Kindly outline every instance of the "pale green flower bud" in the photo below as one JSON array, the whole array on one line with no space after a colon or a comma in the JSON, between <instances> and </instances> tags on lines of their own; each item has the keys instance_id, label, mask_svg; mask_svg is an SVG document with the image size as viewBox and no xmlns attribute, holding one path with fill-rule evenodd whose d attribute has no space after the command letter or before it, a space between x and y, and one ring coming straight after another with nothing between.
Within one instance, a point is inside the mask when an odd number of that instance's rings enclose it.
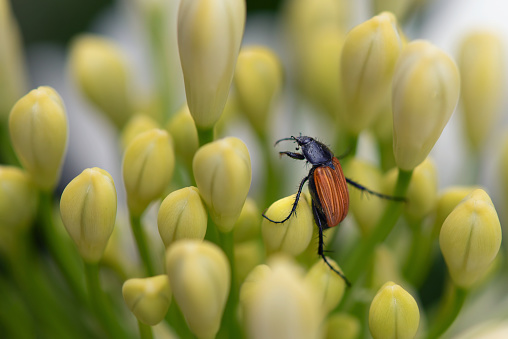
<instances>
[{"instance_id":1,"label":"pale green flower bud","mask_svg":"<svg viewBox=\"0 0 508 339\"><path fill-rule=\"evenodd\" d=\"M26 84L27 80L26 73L23 63L22 41L21 41L17 23L10 7L10 1L6 0L0 0L0 39L2 48L0 50L0 121L4 122L12 106L26 91Z\"/></svg>"},{"instance_id":2,"label":"pale green flower bud","mask_svg":"<svg viewBox=\"0 0 508 339\"><path fill-rule=\"evenodd\" d=\"M439 196L436 205L436 209L434 225L432 236L434 238L438 236L441 228L445 220L448 216L459 203L467 196L479 187L473 186L453 186L445 189Z\"/></svg>"},{"instance_id":3,"label":"pale green flower bud","mask_svg":"<svg viewBox=\"0 0 508 339\"><path fill-rule=\"evenodd\" d=\"M402 281L400 264L396 255L385 244L381 244L376 247L374 252L373 259L371 279L370 286L373 290L377 290L383 286L387 281L393 281L400 282Z\"/></svg>"},{"instance_id":4,"label":"pale green flower bud","mask_svg":"<svg viewBox=\"0 0 508 339\"><path fill-rule=\"evenodd\" d=\"M74 40L71 46L70 59L70 69L73 76L84 93L87 98L113 121L118 127L122 127L128 120L133 112L131 95L129 91L130 79L128 68L121 51L114 43L108 39L98 36L88 34L80 36Z\"/></svg>"},{"instance_id":5,"label":"pale green flower bud","mask_svg":"<svg viewBox=\"0 0 508 339\"><path fill-rule=\"evenodd\" d=\"M394 137L393 141L394 153L397 166L404 170L412 170L427 157L451 116L457 104L460 86L459 72L453 60L445 53L427 41L417 40L408 44L403 51L396 66L393 78L392 105L394 120Z\"/></svg>"},{"instance_id":6,"label":"pale green flower bud","mask_svg":"<svg viewBox=\"0 0 508 339\"><path fill-rule=\"evenodd\" d=\"M160 129L153 129L139 135L130 143L125 152L122 165L124 184L126 189L128 206L131 213L135 215L139 215L145 210L149 203L161 197L168 185L172 177L175 163L174 154L169 134L165 131Z\"/></svg>"},{"instance_id":7,"label":"pale green flower bud","mask_svg":"<svg viewBox=\"0 0 508 339\"><path fill-rule=\"evenodd\" d=\"M70 236L76 244L83 259L87 262L93 263L98 262L101 258L114 228L117 209L117 196L113 179L109 173L102 169L96 167L85 170L70 182L63 191L60 202L60 210L63 223Z\"/></svg>"},{"instance_id":8,"label":"pale green flower bud","mask_svg":"<svg viewBox=\"0 0 508 339\"><path fill-rule=\"evenodd\" d=\"M281 90L283 79L283 73L282 66L276 54L267 47L256 46L242 48L239 55L233 79L240 108L247 117L250 123L258 133L263 134L265 133L268 116L274 100Z\"/></svg>"},{"instance_id":9,"label":"pale green flower bud","mask_svg":"<svg viewBox=\"0 0 508 339\"><path fill-rule=\"evenodd\" d=\"M404 204L405 212L411 217L415 219L420 219L432 212L435 208L437 201L438 192L437 171L434 163L430 158L426 158L423 162L414 169L406 195L407 200ZM385 183L386 191L388 192L394 189L398 174L398 169L394 168L386 174Z\"/></svg>"},{"instance_id":10,"label":"pale green flower bud","mask_svg":"<svg viewBox=\"0 0 508 339\"><path fill-rule=\"evenodd\" d=\"M152 129L159 128L159 126L155 120L148 116L143 114L136 114L130 119L124 127L122 131L121 137L121 141L123 149L125 150L135 137L144 132L148 131Z\"/></svg>"},{"instance_id":11,"label":"pale green flower bud","mask_svg":"<svg viewBox=\"0 0 508 339\"><path fill-rule=\"evenodd\" d=\"M449 215L442 226L439 239L441 250L452 279L457 286L464 288L468 288L478 281L485 275L496 256L500 248L502 235L500 223L495 209L490 198L484 190L477 189L465 198Z\"/></svg>"},{"instance_id":12,"label":"pale green flower bud","mask_svg":"<svg viewBox=\"0 0 508 339\"><path fill-rule=\"evenodd\" d=\"M243 142L239 139L234 137L227 137L202 146L196 153L193 162L193 172L200 193L209 209L209 213L221 232L227 232L231 231L240 214L248 193L250 187L252 174L250 156L247 148Z\"/></svg>"},{"instance_id":13,"label":"pale green flower bud","mask_svg":"<svg viewBox=\"0 0 508 339\"><path fill-rule=\"evenodd\" d=\"M68 131L66 111L62 99L52 87L41 86L33 90L17 101L11 111L9 121L9 128L12 144L19 160L39 188L46 191L53 190L59 179L62 165L67 145L67 137Z\"/></svg>"},{"instance_id":14,"label":"pale green flower bud","mask_svg":"<svg viewBox=\"0 0 508 339\"><path fill-rule=\"evenodd\" d=\"M273 261L269 268L260 270L256 269L247 278L240 292L243 309L243 314L247 337L252 339L273 338L283 339L314 338L320 338L320 327L323 316L320 303L321 301L317 299L313 289L306 283L297 267L290 261L286 259L279 259ZM254 279L250 276L255 274Z\"/></svg>"},{"instance_id":15,"label":"pale green flower bud","mask_svg":"<svg viewBox=\"0 0 508 339\"><path fill-rule=\"evenodd\" d=\"M260 234L261 224L261 213L258 208L254 200L248 197L246 200L239 217L235 224L234 229L234 239L235 243L247 241L254 239L257 239Z\"/></svg>"},{"instance_id":16,"label":"pale green flower bud","mask_svg":"<svg viewBox=\"0 0 508 339\"><path fill-rule=\"evenodd\" d=\"M166 247L170 246L174 241L186 238L203 240L207 229L207 212L196 187L186 187L171 193L164 199L159 209L157 221L160 235Z\"/></svg>"},{"instance_id":17,"label":"pale green flower bud","mask_svg":"<svg viewBox=\"0 0 508 339\"><path fill-rule=\"evenodd\" d=\"M281 252L296 256L303 252L308 246L312 238L314 222L311 208L306 199L302 196L297 206L295 213L290 219L283 223L274 223L264 218L262 222L262 234L265 246L268 253ZM271 205L265 213L266 216L272 220L277 221L285 219L291 211L296 195L291 196L278 200Z\"/></svg>"},{"instance_id":18,"label":"pale green flower bud","mask_svg":"<svg viewBox=\"0 0 508 339\"><path fill-rule=\"evenodd\" d=\"M392 76L402 48L402 42L398 31L396 17L387 11L357 26L350 31L346 37L342 51L341 62L341 78L344 95L347 105L347 109L341 117L347 129L353 134L357 134L374 122L390 95Z\"/></svg>"},{"instance_id":19,"label":"pale green flower bud","mask_svg":"<svg viewBox=\"0 0 508 339\"><path fill-rule=\"evenodd\" d=\"M159 275L154 277L144 278L136 278L125 281L122 288L123 297L128 307L138 320L147 325L154 326L163 320L169 308L171 301L171 292L170 283L167 275Z\"/></svg>"},{"instance_id":20,"label":"pale green flower bud","mask_svg":"<svg viewBox=\"0 0 508 339\"><path fill-rule=\"evenodd\" d=\"M387 282L378 292L372 301L369 312L369 325L370 331L374 339L383 339L396 338L401 339L410 338L414 338L418 329L420 316L418 306L414 298L400 286L392 282Z\"/></svg>"},{"instance_id":21,"label":"pale green flower bud","mask_svg":"<svg viewBox=\"0 0 508 339\"><path fill-rule=\"evenodd\" d=\"M265 256L263 247L260 241L256 240L251 240L235 244L234 247L235 269L236 281L240 282L244 281L244 280L251 271L253 269L258 265L262 264Z\"/></svg>"},{"instance_id":22,"label":"pale green flower bud","mask_svg":"<svg viewBox=\"0 0 508 339\"><path fill-rule=\"evenodd\" d=\"M314 290L315 294L318 296L316 300L320 301L325 313L332 311L336 307L343 297L346 286L344 279L330 269L320 257L319 259L310 269L307 273L305 280ZM330 258L326 258L332 266L340 272L342 271L335 261Z\"/></svg>"},{"instance_id":23,"label":"pale green flower bud","mask_svg":"<svg viewBox=\"0 0 508 339\"><path fill-rule=\"evenodd\" d=\"M186 239L177 241L169 247L166 253L166 266L175 299L185 318L190 330L199 338L214 338L219 329L224 308L228 297L230 286L230 267L226 256L220 248L210 242Z\"/></svg>"},{"instance_id":24,"label":"pale green flower bud","mask_svg":"<svg viewBox=\"0 0 508 339\"><path fill-rule=\"evenodd\" d=\"M13 231L17 232L19 231L23 232L30 226L36 214L38 202L38 193L29 176L22 170L16 167L0 165L0 229L10 232Z\"/></svg>"},{"instance_id":25,"label":"pale green flower bud","mask_svg":"<svg viewBox=\"0 0 508 339\"><path fill-rule=\"evenodd\" d=\"M188 106L197 126L201 128L212 128L221 115L225 105L231 83L239 51L245 25L246 7L244 0L189 0L181 2L178 14L178 44L185 85Z\"/></svg>"},{"instance_id":26,"label":"pale green flower bud","mask_svg":"<svg viewBox=\"0 0 508 339\"><path fill-rule=\"evenodd\" d=\"M188 107L185 104L171 119L166 127L173 139L176 154L181 157L189 168L191 168L193 158L199 146L198 134L194 120L190 114Z\"/></svg>"},{"instance_id":27,"label":"pale green flower bud","mask_svg":"<svg viewBox=\"0 0 508 339\"><path fill-rule=\"evenodd\" d=\"M337 313L339 314L334 314L328 317L326 326L327 330L326 339L334 339L338 338L347 339L355 339L360 337L360 333L361 328L360 321L356 318L348 314L344 313Z\"/></svg>"},{"instance_id":28,"label":"pale green flower bud","mask_svg":"<svg viewBox=\"0 0 508 339\"><path fill-rule=\"evenodd\" d=\"M498 36L489 32L476 32L468 35L461 45L458 59L461 81L461 100L464 113L465 131L470 142L475 150L481 149L499 117L501 109L504 90L503 84L504 72L504 56L502 42Z\"/></svg>"},{"instance_id":29,"label":"pale green flower bud","mask_svg":"<svg viewBox=\"0 0 508 339\"><path fill-rule=\"evenodd\" d=\"M350 202L350 209L364 237L375 227L383 212L386 204L385 200L374 197L370 197L368 194L352 188L349 192ZM344 168L344 172L346 176L372 190L378 192L383 192L383 176L379 168L365 161L354 158L347 162Z\"/></svg>"}]
</instances>

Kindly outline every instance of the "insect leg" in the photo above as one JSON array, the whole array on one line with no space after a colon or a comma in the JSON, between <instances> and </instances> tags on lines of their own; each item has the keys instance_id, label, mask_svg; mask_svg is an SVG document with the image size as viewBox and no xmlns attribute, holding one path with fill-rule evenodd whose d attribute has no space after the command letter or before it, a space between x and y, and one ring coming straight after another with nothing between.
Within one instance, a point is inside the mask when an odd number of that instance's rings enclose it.
<instances>
[{"instance_id":1,"label":"insect leg","mask_svg":"<svg viewBox=\"0 0 508 339\"><path fill-rule=\"evenodd\" d=\"M293 204L292 209L290 213L286 218L281 221L275 221L269 218L264 214L263 213L263 217L270 221L274 223L283 223L289 219L295 212L300 198L303 187L305 183L309 178L310 175L307 175L301 182L298 191L296 195L295 200Z\"/></svg>"},{"instance_id":2,"label":"insect leg","mask_svg":"<svg viewBox=\"0 0 508 339\"><path fill-rule=\"evenodd\" d=\"M279 152L280 156L285 155L286 155L294 159L300 160L304 160L305 158L303 154L293 152L285 151L283 152Z\"/></svg>"},{"instance_id":3,"label":"insect leg","mask_svg":"<svg viewBox=\"0 0 508 339\"><path fill-rule=\"evenodd\" d=\"M346 178L347 183L363 192L366 192L373 195L383 199L406 202L406 198L404 197L398 197L387 195L373 191L355 182L348 178Z\"/></svg>"},{"instance_id":4,"label":"insect leg","mask_svg":"<svg viewBox=\"0 0 508 339\"><path fill-rule=\"evenodd\" d=\"M314 202L312 203L314 218L317 226L318 226L319 239L318 250L318 254L332 271L336 273L343 279L347 286L351 286L351 284L345 275L331 265L324 254L324 245L323 228L323 224L326 224L326 222L320 214L317 207Z\"/></svg>"}]
</instances>

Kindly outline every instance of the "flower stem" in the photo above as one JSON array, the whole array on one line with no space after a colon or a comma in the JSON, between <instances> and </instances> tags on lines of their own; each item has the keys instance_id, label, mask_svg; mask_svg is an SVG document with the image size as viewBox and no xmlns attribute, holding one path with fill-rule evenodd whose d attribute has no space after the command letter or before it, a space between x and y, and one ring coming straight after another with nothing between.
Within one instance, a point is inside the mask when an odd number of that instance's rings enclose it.
<instances>
[{"instance_id":1,"label":"flower stem","mask_svg":"<svg viewBox=\"0 0 508 339\"><path fill-rule=\"evenodd\" d=\"M412 284L413 286L418 287L422 284L423 280L426 276L430 267L430 263L432 258L432 246L434 238L431 236L432 229L424 229L421 221L416 221L418 222L408 220L408 223L412 224L412 240L409 254L405 263L403 271L407 282Z\"/></svg>"},{"instance_id":2,"label":"flower stem","mask_svg":"<svg viewBox=\"0 0 508 339\"><path fill-rule=\"evenodd\" d=\"M99 278L99 269L97 263L90 263L84 262L86 280L90 302L98 320L99 320L111 338L126 338L130 337L126 331L121 327L119 322L114 315L109 303L107 301L106 297L101 288Z\"/></svg>"},{"instance_id":3,"label":"flower stem","mask_svg":"<svg viewBox=\"0 0 508 339\"><path fill-rule=\"evenodd\" d=\"M180 338L188 338L190 339L195 337L187 326L186 321L181 312L181 311L174 300L171 304L167 314L166 315L165 319L167 323L176 333Z\"/></svg>"},{"instance_id":4,"label":"flower stem","mask_svg":"<svg viewBox=\"0 0 508 339\"><path fill-rule=\"evenodd\" d=\"M430 328L426 337L430 339L439 338L452 324L458 315L463 305L468 294L468 290L460 288L450 282L444 298L436 315L435 320Z\"/></svg>"},{"instance_id":5,"label":"flower stem","mask_svg":"<svg viewBox=\"0 0 508 339\"><path fill-rule=\"evenodd\" d=\"M347 256L347 260L344 264L344 271L349 279L353 282L358 279L362 272L364 272L368 266L369 261L372 257L372 254L377 244L383 242L393 229L403 209L404 202L390 200L381 218L371 233L362 241L360 245L355 247L350 255ZM397 197L405 197L410 181L412 175L412 171L399 170L399 174L393 195Z\"/></svg>"},{"instance_id":6,"label":"flower stem","mask_svg":"<svg viewBox=\"0 0 508 339\"><path fill-rule=\"evenodd\" d=\"M200 147L204 145L213 141L214 139L214 128L212 127L208 129L199 128L196 125L198 133L199 145Z\"/></svg>"},{"instance_id":7,"label":"flower stem","mask_svg":"<svg viewBox=\"0 0 508 339\"><path fill-rule=\"evenodd\" d=\"M144 324L140 321L138 319L138 325L140 336L141 339L153 339L153 335L151 326Z\"/></svg>"},{"instance_id":8,"label":"flower stem","mask_svg":"<svg viewBox=\"0 0 508 339\"><path fill-rule=\"evenodd\" d=\"M139 253L145 267L146 272L149 277L156 275L154 267L150 258L150 253L147 245L147 241L141 225L141 216L135 216L131 214L130 218L131 222L131 227L136 243Z\"/></svg>"}]
</instances>

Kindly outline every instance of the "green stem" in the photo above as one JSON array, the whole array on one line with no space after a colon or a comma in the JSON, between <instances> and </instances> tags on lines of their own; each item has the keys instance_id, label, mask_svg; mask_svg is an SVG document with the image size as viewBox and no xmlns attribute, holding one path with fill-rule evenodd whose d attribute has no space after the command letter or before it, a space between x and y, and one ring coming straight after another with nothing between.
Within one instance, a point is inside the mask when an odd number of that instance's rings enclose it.
<instances>
[{"instance_id":1,"label":"green stem","mask_svg":"<svg viewBox=\"0 0 508 339\"><path fill-rule=\"evenodd\" d=\"M344 272L353 284L365 270L369 263L376 245L384 241L394 227L398 219L402 212L404 204L399 201L390 200L380 220L372 232L357 246L353 250L351 254L347 256L347 261L344 262ZM393 196L405 197L410 181L412 175L412 171L399 170L399 174Z\"/></svg>"},{"instance_id":2,"label":"green stem","mask_svg":"<svg viewBox=\"0 0 508 339\"><path fill-rule=\"evenodd\" d=\"M156 275L154 267L150 258L150 254L149 249L147 245L147 241L141 224L141 216L135 216L131 214L130 218L131 220L131 227L135 240L139 253L145 267L147 275L151 277Z\"/></svg>"},{"instance_id":3,"label":"green stem","mask_svg":"<svg viewBox=\"0 0 508 339\"><path fill-rule=\"evenodd\" d=\"M101 288L99 278L99 269L97 263L90 263L84 262L86 280L90 302L97 318L111 338L126 338L130 337L126 331L120 326L119 319L116 318L106 296Z\"/></svg>"},{"instance_id":4,"label":"green stem","mask_svg":"<svg viewBox=\"0 0 508 339\"><path fill-rule=\"evenodd\" d=\"M408 222L413 224L411 228L412 230L412 240L409 254L403 270L407 282L418 288L422 283L429 269L432 256L432 247L433 239L431 235L431 230L426 230L424 229L421 221L415 222L408 220Z\"/></svg>"},{"instance_id":5,"label":"green stem","mask_svg":"<svg viewBox=\"0 0 508 339\"><path fill-rule=\"evenodd\" d=\"M138 319L138 325L140 336L141 339L153 339L153 335L151 326L144 324L140 321Z\"/></svg>"},{"instance_id":6,"label":"green stem","mask_svg":"<svg viewBox=\"0 0 508 339\"><path fill-rule=\"evenodd\" d=\"M0 124L0 164L6 164L19 165L19 162L13 149L9 136L8 124L6 120L5 122L1 121ZM0 112L0 115L4 112Z\"/></svg>"},{"instance_id":7,"label":"green stem","mask_svg":"<svg viewBox=\"0 0 508 339\"><path fill-rule=\"evenodd\" d=\"M449 282L449 287L446 295L436 315L435 320L430 328L426 337L429 339L439 338L453 323L461 310L468 294L468 290L460 288Z\"/></svg>"},{"instance_id":8,"label":"green stem","mask_svg":"<svg viewBox=\"0 0 508 339\"><path fill-rule=\"evenodd\" d=\"M86 295L85 288L83 283L84 279L80 263L75 247L70 243L68 238L66 239L60 231L56 229L53 219L53 207L52 194L49 192L44 192L40 191L40 197L38 215L38 219L41 224L45 242L50 253L71 289L78 299L82 302L86 302Z\"/></svg>"},{"instance_id":9,"label":"green stem","mask_svg":"<svg viewBox=\"0 0 508 339\"><path fill-rule=\"evenodd\" d=\"M201 147L206 144L212 142L214 139L214 129L213 127L208 129L204 128L197 127L199 142L199 146Z\"/></svg>"},{"instance_id":10,"label":"green stem","mask_svg":"<svg viewBox=\"0 0 508 339\"><path fill-rule=\"evenodd\" d=\"M234 231L230 232L226 233L219 232L219 235L221 246L228 258L230 265L231 274L230 281L230 291L221 324L221 328L218 336L221 337L227 331L228 335L224 337L233 338L242 338L242 333L237 320L237 308L239 301L239 287L236 281L236 273L234 255Z\"/></svg>"},{"instance_id":11,"label":"green stem","mask_svg":"<svg viewBox=\"0 0 508 339\"><path fill-rule=\"evenodd\" d=\"M171 304L167 314L166 315L165 319L167 323L176 333L180 338L195 338L195 337L190 330L187 325L186 321L179 308L174 300Z\"/></svg>"}]
</instances>

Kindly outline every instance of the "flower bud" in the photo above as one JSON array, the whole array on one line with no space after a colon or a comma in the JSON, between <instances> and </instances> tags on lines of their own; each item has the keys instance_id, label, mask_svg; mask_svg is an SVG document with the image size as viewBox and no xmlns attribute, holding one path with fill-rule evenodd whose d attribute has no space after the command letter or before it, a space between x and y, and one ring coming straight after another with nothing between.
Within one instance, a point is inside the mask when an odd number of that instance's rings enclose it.
<instances>
[{"instance_id":1,"label":"flower bud","mask_svg":"<svg viewBox=\"0 0 508 339\"><path fill-rule=\"evenodd\" d=\"M436 205L437 199L438 184L437 181L437 170L434 163L430 158L426 158L423 162L414 169L406 195L407 200L404 204L405 212L412 218L417 219L421 219L433 211ZM386 192L393 192L398 174L398 169L394 168L388 172L385 179Z\"/></svg>"},{"instance_id":2,"label":"flower bud","mask_svg":"<svg viewBox=\"0 0 508 339\"><path fill-rule=\"evenodd\" d=\"M244 280L251 271L253 269L258 265L262 264L264 257L264 249L260 241L256 240L251 240L235 244L234 247L235 269L235 277L237 282L243 282Z\"/></svg>"},{"instance_id":3,"label":"flower bud","mask_svg":"<svg viewBox=\"0 0 508 339\"><path fill-rule=\"evenodd\" d=\"M231 83L239 51L244 29L246 12L245 0L189 0L181 2L178 14L178 44L185 85L188 106L197 126L201 128L211 128L217 122L224 108Z\"/></svg>"},{"instance_id":4,"label":"flower bud","mask_svg":"<svg viewBox=\"0 0 508 339\"><path fill-rule=\"evenodd\" d=\"M0 228L4 229L9 232L14 231L25 231L32 223L36 214L38 202L38 194L36 189L29 177L24 171L16 167L10 166L4 166L0 165Z\"/></svg>"},{"instance_id":5,"label":"flower bud","mask_svg":"<svg viewBox=\"0 0 508 339\"><path fill-rule=\"evenodd\" d=\"M123 149L125 150L135 137L144 132L148 131L152 129L159 128L159 126L156 121L155 121L150 117L146 115L142 114L136 114L130 119L124 127L122 131L121 137L121 141Z\"/></svg>"},{"instance_id":6,"label":"flower bud","mask_svg":"<svg viewBox=\"0 0 508 339\"><path fill-rule=\"evenodd\" d=\"M130 143L125 152L122 165L124 184L126 189L128 206L131 213L135 215L140 215L146 208L150 202L159 198L167 187L171 179L175 165L174 154L169 134L165 131L160 129L153 129L139 135Z\"/></svg>"},{"instance_id":7,"label":"flower bud","mask_svg":"<svg viewBox=\"0 0 508 339\"><path fill-rule=\"evenodd\" d=\"M9 127L12 144L19 160L39 188L46 191L51 191L56 185L59 179L62 165L67 145L67 117L62 99L52 87L41 86L33 90L17 101L11 111L9 121Z\"/></svg>"},{"instance_id":8,"label":"flower bud","mask_svg":"<svg viewBox=\"0 0 508 339\"><path fill-rule=\"evenodd\" d=\"M364 129L372 124L380 112L390 95L392 77L397 60L401 52L402 42L398 30L395 16L387 11L376 16L352 29L346 37L342 51L341 62L341 78L344 95L347 105L347 109L341 117L348 130L353 134L357 134Z\"/></svg>"},{"instance_id":9,"label":"flower bud","mask_svg":"<svg viewBox=\"0 0 508 339\"><path fill-rule=\"evenodd\" d=\"M354 339L360 337L360 332L361 328L360 321L356 318L348 314L344 313L338 313L332 315L328 317L326 326L327 330L327 334L325 338L328 339L342 338L345 339Z\"/></svg>"},{"instance_id":10,"label":"flower bud","mask_svg":"<svg viewBox=\"0 0 508 339\"><path fill-rule=\"evenodd\" d=\"M445 220L448 216L459 203L467 196L479 187L473 186L455 186L446 188L439 196L436 205L436 209L434 225L432 238L436 238L439 234L442 226Z\"/></svg>"},{"instance_id":11,"label":"flower bud","mask_svg":"<svg viewBox=\"0 0 508 339\"><path fill-rule=\"evenodd\" d=\"M426 158L436 142L454 110L458 100L460 84L459 73L457 67L451 58L438 48L426 41L417 40L408 44L403 51L396 66L393 78L392 105L394 120L394 135L393 144L396 163L399 168L405 170L412 170Z\"/></svg>"},{"instance_id":12,"label":"flower bud","mask_svg":"<svg viewBox=\"0 0 508 339\"><path fill-rule=\"evenodd\" d=\"M306 199L302 196L299 201L295 212L290 219L283 223L274 223L264 218L262 222L262 234L265 246L268 253L280 252L287 253L294 256L298 255L306 249L312 238L314 222L311 208ZM275 221L280 221L286 218L290 214L296 195L291 196L278 200L271 205L265 213L268 218Z\"/></svg>"},{"instance_id":13,"label":"flower bud","mask_svg":"<svg viewBox=\"0 0 508 339\"><path fill-rule=\"evenodd\" d=\"M70 182L63 191L60 202L60 210L63 223L68 233L76 244L83 259L87 262L94 263L100 261L115 224L117 205L117 196L113 179L109 173L102 169L96 167L85 170Z\"/></svg>"},{"instance_id":14,"label":"flower bud","mask_svg":"<svg viewBox=\"0 0 508 339\"><path fill-rule=\"evenodd\" d=\"M379 244L375 249L373 257L371 280L370 286L373 290L377 290L383 286L386 281L395 281L399 282L402 281L400 264L396 255L392 252L390 248L383 244Z\"/></svg>"},{"instance_id":15,"label":"flower bud","mask_svg":"<svg viewBox=\"0 0 508 339\"><path fill-rule=\"evenodd\" d=\"M27 80L25 69L23 63L23 59L22 43L19 32L17 23L10 7L10 2L6 0L0 1L0 39L2 46L0 50L0 122L4 122L9 111L17 100L26 92Z\"/></svg>"},{"instance_id":16,"label":"flower bud","mask_svg":"<svg viewBox=\"0 0 508 339\"><path fill-rule=\"evenodd\" d=\"M250 187L252 174L251 171L251 163L248 150L244 143L239 139L234 137L229 137L209 143L203 146L196 152L193 162L193 172L199 190L202 197L209 209L209 213L221 232L227 232L231 231L240 214L248 193Z\"/></svg>"},{"instance_id":17,"label":"flower bud","mask_svg":"<svg viewBox=\"0 0 508 339\"><path fill-rule=\"evenodd\" d=\"M226 256L219 247L207 241L189 240L185 239L177 241L169 247L166 253L166 266L175 299L184 316L191 331L199 338L214 338L219 329L224 308L228 297L230 286L230 268Z\"/></svg>"},{"instance_id":18,"label":"flower bud","mask_svg":"<svg viewBox=\"0 0 508 339\"><path fill-rule=\"evenodd\" d=\"M341 300L345 290L346 286L344 279L330 269L326 263L320 258L309 270L305 278L306 282L313 288L317 296L317 300L320 301L325 313L332 311L338 304ZM340 268L334 260L330 258L327 258L328 262L336 269L341 272L342 272Z\"/></svg>"},{"instance_id":19,"label":"flower bud","mask_svg":"<svg viewBox=\"0 0 508 339\"><path fill-rule=\"evenodd\" d=\"M461 81L461 100L464 113L465 131L470 142L475 150L480 149L484 144L498 118L501 108L503 96L504 60L502 41L498 36L489 32L476 32L468 35L461 45L458 59Z\"/></svg>"},{"instance_id":20,"label":"flower bud","mask_svg":"<svg viewBox=\"0 0 508 339\"><path fill-rule=\"evenodd\" d=\"M353 214L363 236L365 236L375 227L383 212L387 201L374 197L370 197L369 194L356 189L349 190L350 204L350 209ZM346 176L372 190L378 192L383 192L383 177L379 168L365 161L354 158L349 160L344 169Z\"/></svg>"},{"instance_id":21,"label":"flower bud","mask_svg":"<svg viewBox=\"0 0 508 339\"><path fill-rule=\"evenodd\" d=\"M419 311L417 303L411 295L400 286L392 282L387 282L378 292L372 301L369 312L369 325L370 331L374 339L380 338L384 339L391 338L397 338L401 339L408 338L414 338L418 329L419 323Z\"/></svg>"},{"instance_id":22,"label":"flower bud","mask_svg":"<svg viewBox=\"0 0 508 339\"><path fill-rule=\"evenodd\" d=\"M167 125L167 129L172 137L174 144L176 154L182 158L187 166L191 169L193 157L199 146L198 132L195 125L194 120L190 114L188 107L185 104L171 119Z\"/></svg>"},{"instance_id":23,"label":"flower bud","mask_svg":"<svg viewBox=\"0 0 508 339\"><path fill-rule=\"evenodd\" d=\"M171 301L171 292L170 283L167 275L159 275L154 277L144 278L136 278L127 280L123 285L122 290L123 297L128 307L138 320L147 325L154 326L163 320L169 308Z\"/></svg>"},{"instance_id":24,"label":"flower bud","mask_svg":"<svg viewBox=\"0 0 508 339\"><path fill-rule=\"evenodd\" d=\"M241 109L248 119L250 123L258 133L264 134L269 113L274 100L281 90L283 78L282 66L276 54L268 48L259 46L244 47L240 52L238 59L234 76L234 84L236 89L237 99Z\"/></svg>"},{"instance_id":25,"label":"flower bud","mask_svg":"<svg viewBox=\"0 0 508 339\"><path fill-rule=\"evenodd\" d=\"M320 306L312 288L306 284L303 278L295 266L288 260L278 259L271 264L269 269L255 270L249 275L241 289L240 296L244 313L244 319L247 336L252 339L271 338L291 339L306 338L320 338L320 326L323 316ZM253 273L257 276L252 278Z\"/></svg>"},{"instance_id":26,"label":"flower bud","mask_svg":"<svg viewBox=\"0 0 508 339\"><path fill-rule=\"evenodd\" d=\"M244 205L242 209L239 217L235 224L234 229L234 239L235 243L247 241L254 239L257 239L260 233L261 217L261 213L258 208L255 202L252 198L247 198Z\"/></svg>"},{"instance_id":27,"label":"flower bud","mask_svg":"<svg viewBox=\"0 0 508 339\"><path fill-rule=\"evenodd\" d=\"M129 74L126 63L122 54L118 47L111 41L102 37L89 34L80 36L74 40L71 46L70 61L70 69L73 76L87 98L113 121L118 127L122 127L128 120L132 113L132 103L131 95L129 91Z\"/></svg>"},{"instance_id":28,"label":"flower bud","mask_svg":"<svg viewBox=\"0 0 508 339\"><path fill-rule=\"evenodd\" d=\"M207 229L207 212L196 187L186 187L171 193L164 199L159 209L157 221L160 235L166 247L170 246L174 241L186 238L203 240Z\"/></svg>"},{"instance_id":29,"label":"flower bud","mask_svg":"<svg viewBox=\"0 0 508 339\"><path fill-rule=\"evenodd\" d=\"M478 189L467 196L448 216L442 226L439 239L441 249L452 279L457 286L464 288L469 288L486 274L500 248L502 235L500 223L495 209L490 198L485 191Z\"/></svg>"}]
</instances>

